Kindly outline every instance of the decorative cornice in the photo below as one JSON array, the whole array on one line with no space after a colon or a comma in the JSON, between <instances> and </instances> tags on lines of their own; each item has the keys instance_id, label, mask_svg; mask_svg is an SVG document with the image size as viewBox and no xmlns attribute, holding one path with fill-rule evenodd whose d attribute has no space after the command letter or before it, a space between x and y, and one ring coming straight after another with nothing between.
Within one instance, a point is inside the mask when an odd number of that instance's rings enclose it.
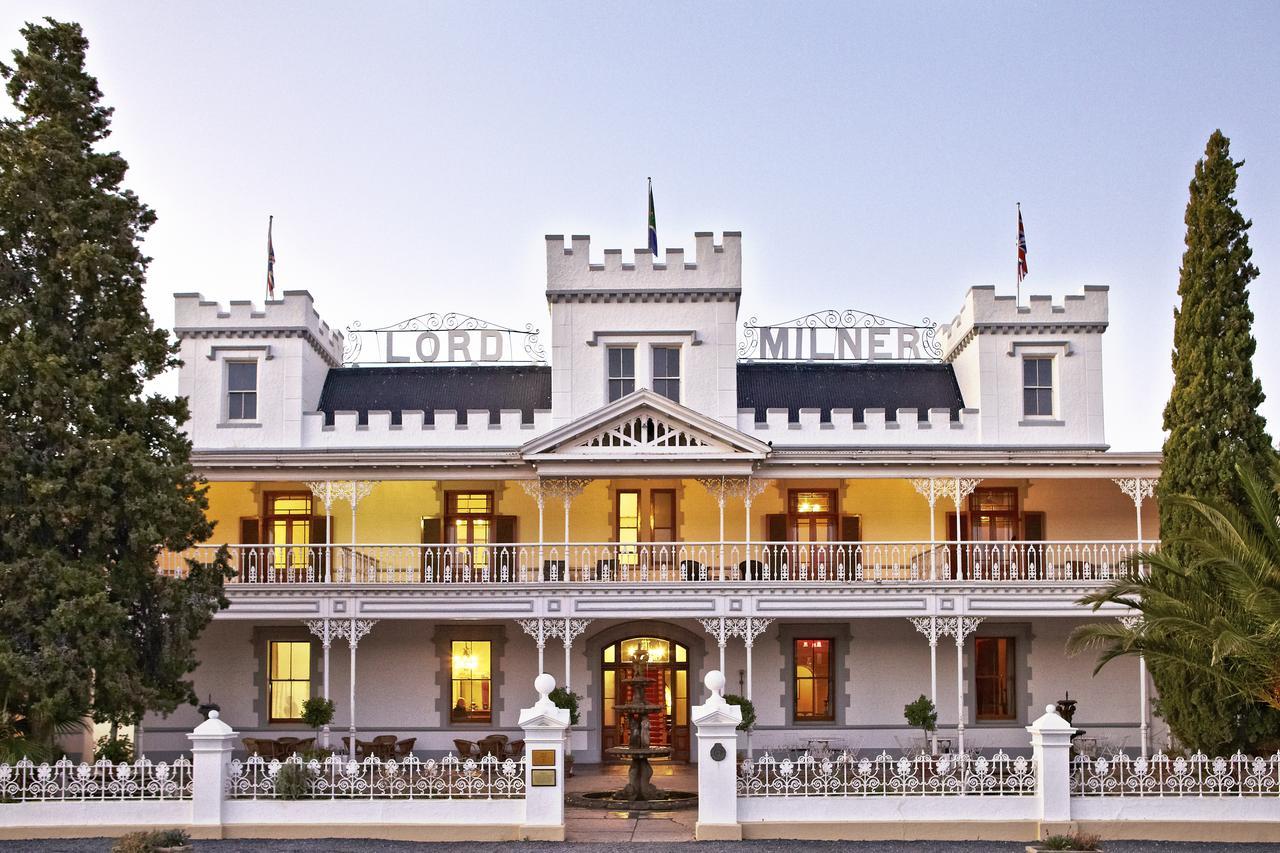
<instances>
[{"instance_id":1,"label":"decorative cornice","mask_svg":"<svg viewBox=\"0 0 1280 853\"><path fill-rule=\"evenodd\" d=\"M269 338L278 339L303 338L320 357L332 368L340 367L341 362L330 354L319 339L306 327L254 327L238 328L216 327L174 327L173 334L180 340L218 339Z\"/></svg>"}]
</instances>

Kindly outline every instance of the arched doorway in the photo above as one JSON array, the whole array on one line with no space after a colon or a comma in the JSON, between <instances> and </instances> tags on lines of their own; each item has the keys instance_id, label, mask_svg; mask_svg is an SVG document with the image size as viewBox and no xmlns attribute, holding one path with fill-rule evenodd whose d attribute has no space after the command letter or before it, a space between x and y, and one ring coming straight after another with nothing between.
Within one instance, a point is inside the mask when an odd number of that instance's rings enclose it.
<instances>
[{"instance_id":1,"label":"arched doorway","mask_svg":"<svg viewBox=\"0 0 1280 853\"><path fill-rule=\"evenodd\" d=\"M630 687L621 682L629 675L636 652L646 648L649 658L648 674L654 679L649 686L647 698L654 704L661 704L664 708L650 716L650 740L652 745L668 745L672 747L672 760L688 761L690 748L689 711L689 656L687 646L668 639L654 636L638 636L619 640L603 647L601 664L603 696L602 750L626 744L628 735L616 705L625 703L630 697ZM606 751L602 753L605 761L613 760Z\"/></svg>"}]
</instances>

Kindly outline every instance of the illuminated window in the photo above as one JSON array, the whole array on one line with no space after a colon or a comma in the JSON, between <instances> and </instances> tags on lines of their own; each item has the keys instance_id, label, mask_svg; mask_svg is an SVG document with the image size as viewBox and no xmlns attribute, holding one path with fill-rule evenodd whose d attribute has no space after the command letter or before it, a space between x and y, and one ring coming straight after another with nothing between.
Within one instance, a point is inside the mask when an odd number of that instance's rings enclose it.
<instances>
[{"instance_id":1,"label":"illuminated window","mask_svg":"<svg viewBox=\"0 0 1280 853\"><path fill-rule=\"evenodd\" d=\"M258 417L256 412L257 384L257 362L226 362L227 374L228 412L227 416L229 420L254 420Z\"/></svg>"},{"instance_id":2,"label":"illuminated window","mask_svg":"<svg viewBox=\"0 0 1280 853\"><path fill-rule=\"evenodd\" d=\"M487 641L453 641L451 645L451 696L452 706L451 717L454 722L492 723L491 666L491 643Z\"/></svg>"},{"instance_id":3,"label":"illuminated window","mask_svg":"<svg viewBox=\"0 0 1280 853\"><path fill-rule=\"evenodd\" d=\"M617 496L618 514L617 521L620 562L625 565L636 565L638 561L637 549L633 546L640 541L640 495L638 491L618 491Z\"/></svg>"},{"instance_id":4,"label":"illuminated window","mask_svg":"<svg viewBox=\"0 0 1280 853\"><path fill-rule=\"evenodd\" d=\"M680 403L680 348L673 346L654 347L652 351L653 363L653 391L675 402Z\"/></svg>"},{"instance_id":5,"label":"illuminated window","mask_svg":"<svg viewBox=\"0 0 1280 853\"><path fill-rule=\"evenodd\" d=\"M489 492L457 492L448 494L448 511L447 530L450 543L473 546L490 544L493 540L494 514L493 494ZM489 549L485 547L459 548L459 560L469 559L472 566L483 567L489 565Z\"/></svg>"},{"instance_id":6,"label":"illuminated window","mask_svg":"<svg viewBox=\"0 0 1280 853\"><path fill-rule=\"evenodd\" d=\"M829 721L835 719L831 698L832 663L831 654L832 641L828 639L795 639L794 644L794 675L795 697L794 719L798 721Z\"/></svg>"},{"instance_id":7,"label":"illuminated window","mask_svg":"<svg viewBox=\"0 0 1280 853\"><path fill-rule=\"evenodd\" d=\"M1024 391L1024 417L1051 417L1053 413L1053 390L1052 375L1053 359L1049 357L1028 357L1023 359L1024 377L1023 383Z\"/></svg>"},{"instance_id":8,"label":"illuminated window","mask_svg":"<svg viewBox=\"0 0 1280 853\"><path fill-rule=\"evenodd\" d=\"M612 402L635 391L635 350L631 347L607 347L607 380L608 401Z\"/></svg>"},{"instance_id":9,"label":"illuminated window","mask_svg":"<svg viewBox=\"0 0 1280 853\"><path fill-rule=\"evenodd\" d=\"M269 693L270 721L275 722L300 721L302 713L302 705L311 695L311 644L307 641L272 641L269 645Z\"/></svg>"},{"instance_id":10,"label":"illuminated window","mask_svg":"<svg viewBox=\"0 0 1280 853\"><path fill-rule=\"evenodd\" d=\"M1009 720L1017 718L1014 700L1015 640L1011 637L977 637L974 642L975 672L976 720Z\"/></svg>"},{"instance_id":11,"label":"illuminated window","mask_svg":"<svg viewBox=\"0 0 1280 853\"><path fill-rule=\"evenodd\" d=\"M289 566L299 567L307 565L310 554L309 546L312 540L312 500L309 494L273 494L267 496L266 530L271 544L281 546L274 549L274 562L277 569Z\"/></svg>"}]
</instances>

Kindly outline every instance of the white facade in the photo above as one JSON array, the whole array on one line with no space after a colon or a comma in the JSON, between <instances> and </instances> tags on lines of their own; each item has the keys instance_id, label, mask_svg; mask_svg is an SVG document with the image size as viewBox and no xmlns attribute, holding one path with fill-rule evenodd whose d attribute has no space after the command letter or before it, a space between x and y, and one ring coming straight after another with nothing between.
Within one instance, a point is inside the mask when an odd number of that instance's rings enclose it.
<instances>
[{"instance_id":1,"label":"white facade","mask_svg":"<svg viewBox=\"0 0 1280 853\"><path fill-rule=\"evenodd\" d=\"M282 638L312 643L309 691L336 699L335 733L413 735L421 752L440 753L486 732L515 733L533 676L546 669L582 695L582 720L571 736L579 761L600 761L610 741L607 650L630 637L659 637L684 653L680 698L688 710L707 671L724 668L731 691L750 695L758 714L751 748L785 749L816 738L855 748L885 748L912 737L901 708L921 694L936 700L944 739L982 749L1025 745L1024 727L1067 691L1081 703L1076 722L1093 737L1137 749L1157 738L1137 662L1121 661L1092 677L1093 661L1063 653L1069 631L1089 620L1126 615L1083 610L1074 602L1159 540L1151 488L1159 472L1159 454L1107 452L1102 407L1102 336L1108 325L1106 288L1089 287L1059 304L1035 295L1023 305L986 287L971 288L953 322L911 335L936 334L937 358L834 359L780 362L746 350L740 333L741 235L697 233L692 258L668 249L663 264L641 250L627 263L616 249L592 259L589 237L546 237L550 366L528 366L513 391L496 391L497 365L342 367L345 336L319 317L310 294L294 290L258 309L241 302L224 309L190 293L176 296L182 393L190 398L196 465L209 480L216 539L193 554L207 559L216 543L231 546L237 578L227 585L231 603L202 637L196 690L245 736L306 735L298 724L269 716L268 646ZM459 637L492 645L485 722L461 725L449 715L455 683L448 643ZM821 714L803 718L798 641L830 643ZM199 716L186 708L144 725L150 748L178 750ZM254 364L256 406L249 418L228 382L231 364ZM694 759L687 713L672 710L669 734L680 758ZM631 352L625 394L610 400L611 348ZM340 639L321 649L322 632L354 620L369 624L356 649ZM303 502L306 524L290 522L272 507L281 494ZM482 503L480 528L456 508L459 493ZM462 390L442 406L445 371L458 369ZM1000 683L992 685L988 650L998 638ZM167 556L161 570L182 572L183 561Z\"/></svg>"}]
</instances>

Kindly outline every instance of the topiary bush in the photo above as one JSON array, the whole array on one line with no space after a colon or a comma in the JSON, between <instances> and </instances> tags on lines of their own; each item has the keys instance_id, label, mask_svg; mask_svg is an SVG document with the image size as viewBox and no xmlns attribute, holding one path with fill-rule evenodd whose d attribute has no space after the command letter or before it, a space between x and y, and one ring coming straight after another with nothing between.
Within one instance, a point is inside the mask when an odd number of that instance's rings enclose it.
<instances>
[{"instance_id":1,"label":"topiary bush","mask_svg":"<svg viewBox=\"0 0 1280 853\"><path fill-rule=\"evenodd\" d=\"M579 703L582 697L577 693L562 687L557 687L547 695L551 702L559 708L570 710L570 725L576 726L579 722Z\"/></svg>"},{"instance_id":2,"label":"topiary bush","mask_svg":"<svg viewBox=\"0 0 1280 853\"><path fill-rule=\"evenodd\" d=\"M736 694L728 694L723 697L727 704L738 706L741 710L742 716L742 722L738 725L737 729L741 731L750 731L757 719L755 708L751 700Z\"/></svg>"}]
</instances>

